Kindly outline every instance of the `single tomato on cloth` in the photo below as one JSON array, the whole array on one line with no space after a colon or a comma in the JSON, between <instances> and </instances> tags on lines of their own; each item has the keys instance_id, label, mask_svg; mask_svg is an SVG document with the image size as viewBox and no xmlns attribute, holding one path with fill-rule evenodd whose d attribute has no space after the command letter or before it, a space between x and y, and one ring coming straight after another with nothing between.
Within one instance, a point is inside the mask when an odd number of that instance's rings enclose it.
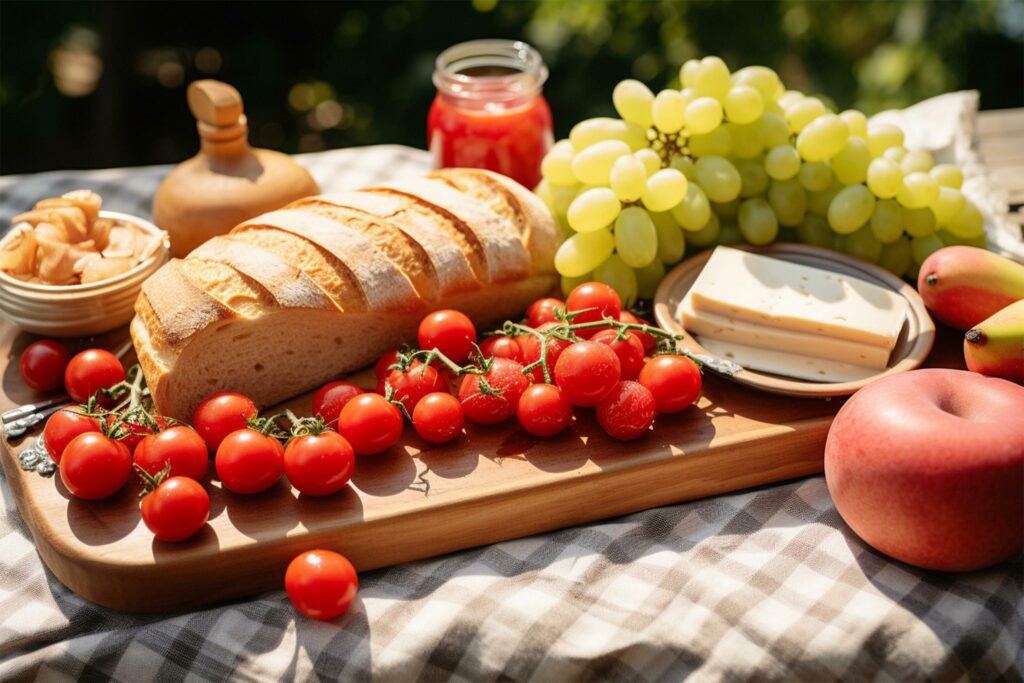
<instances>
[{"instance_id":1,"label":"single tomato on cloth","mask_svg":"<svg viewBox=\"0 0 1024 683\"><path fill-rule=\"evenodd\" d=\"M285 589L291 601L300 612L313 619L328 620L344 614L348 610L356 595L358 588L358 578L352 565L344 556L332 551L319 549L302 553L289 564L285 576Z\"/></svg>"}]
</instances>

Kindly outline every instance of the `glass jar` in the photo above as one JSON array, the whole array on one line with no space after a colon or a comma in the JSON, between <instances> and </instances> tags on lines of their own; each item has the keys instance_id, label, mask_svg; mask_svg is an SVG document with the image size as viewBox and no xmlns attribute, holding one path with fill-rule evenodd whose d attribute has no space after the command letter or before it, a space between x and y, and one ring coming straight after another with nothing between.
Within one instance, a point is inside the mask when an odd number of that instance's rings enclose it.
<instances>
[{"instance_id":1,"label":"glass jar","mask_svg":"<svg viewBox=\"0 0 1024 683\"><path fill-rule=\"evenodd\" d=\"M548 72L538 52L526 43L506 40L477 40L458 44L442 52L436 60L433 79L437 92L428 116L427 134L436 167L471 167L488 169L505 175L532 189L541 180L540 163L553 141L551 111L541 92Z\"/></svg>"}]
</instances>

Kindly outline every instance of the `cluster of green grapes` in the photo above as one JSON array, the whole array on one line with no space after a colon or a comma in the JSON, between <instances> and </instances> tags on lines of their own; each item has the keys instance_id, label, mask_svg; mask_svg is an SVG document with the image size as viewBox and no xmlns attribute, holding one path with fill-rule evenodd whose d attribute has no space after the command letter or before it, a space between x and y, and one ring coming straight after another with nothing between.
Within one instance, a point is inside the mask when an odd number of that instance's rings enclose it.
<instances>
[{"instance_id":1,"label":"cluster of green grapes","mask_svg":"<svg viewBox=\"0 0 1024 683\"><path fill-rule=\"evenodd\" d=\"M717 56L685 62L680 71L681 90L665 89L656 95L639 80L623 80L614 89L613 102L620 118L593 118L581 122L549 151L542 164L543 180L536 191L562 223L567 237L554 259L567 293L581 281L601 280L617 290L624 302L650 297L668 267L681 259L688 244L700 248L718 244L768 244L776 240L795 241L844 251L902 276L916 277L917 268L932 252L948 244L985 244L983 214L959 191L964 177L956 165L936 164L928 152L906 150L902 131L894 125L868 122L864 114L852 109L835 114L819 99L785 88L775 71L752 65L733 73Z\"/></svg>"}]
</instances>

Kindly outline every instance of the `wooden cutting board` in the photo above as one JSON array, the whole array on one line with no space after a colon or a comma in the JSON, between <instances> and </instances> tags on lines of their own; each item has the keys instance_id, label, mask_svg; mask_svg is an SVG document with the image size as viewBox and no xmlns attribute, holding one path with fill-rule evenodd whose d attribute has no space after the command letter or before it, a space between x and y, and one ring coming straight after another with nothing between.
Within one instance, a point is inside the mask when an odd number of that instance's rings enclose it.
<instances>
[{"instance_id":1,"label":"wooden cutting board","mask_svg":"<svg viewBox=\"0 0 1024 683\"><path fill-rule=\"evenodd\" d=\"M156 542L139 518L136 481L109 500L91 502L70 498L58 475L50 479L20 469L16 454L39 434L0 448L8 482L42 558L60 581L89 600L111 608L135 612L180 611L282 587L285 567L296 554L312 548L333 548L348 557L359 571L377 568L656 507L819 473L828 426L843 400L787 398L747 389L707 373L700 403L680 414L658 417L655 430L628 444L604 436L589 411L578 411L578 421L561 436L536 440L513 424L490 428L470 427L466 435L446 446L430 446L407 427L400 444L383 454L359 458L351 485L334 496L318 499L300 495L283 481L265 493L252 496L232 494L210 481L211 509L209 524L194 538L179 544ZM0 323L0 347L4 352L0 411L37 399L21 382L16 365L22 349L34 339L6 322ZM941 328L928 366L963 367L958 333ZM286 404L299 414L310 414L310 395ZM127 334L122 330L97 341L111 349Z\"/></svg>"}]
</instances>

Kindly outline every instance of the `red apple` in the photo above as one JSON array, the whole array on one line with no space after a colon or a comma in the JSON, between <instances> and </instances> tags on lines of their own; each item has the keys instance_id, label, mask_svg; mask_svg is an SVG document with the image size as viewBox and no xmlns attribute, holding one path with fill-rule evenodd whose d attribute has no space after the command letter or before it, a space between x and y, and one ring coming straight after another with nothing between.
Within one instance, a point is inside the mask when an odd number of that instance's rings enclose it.
<instances>
[{"instance_id":1,"label":"red apple","mask_svg":"<svg viewBox=\"0 0 1024 683\"><path fill-rule=\"evenodd\" d=\"M861 389L841 408L829 431L825 451L825 478L839 514L859 537L881 552L908 563L927 568L954 571L978 569L1007 559L1024 550L1024 388L1011 382L959 370L925 369L890 376Z\"/></svg>"}]
</instances>

